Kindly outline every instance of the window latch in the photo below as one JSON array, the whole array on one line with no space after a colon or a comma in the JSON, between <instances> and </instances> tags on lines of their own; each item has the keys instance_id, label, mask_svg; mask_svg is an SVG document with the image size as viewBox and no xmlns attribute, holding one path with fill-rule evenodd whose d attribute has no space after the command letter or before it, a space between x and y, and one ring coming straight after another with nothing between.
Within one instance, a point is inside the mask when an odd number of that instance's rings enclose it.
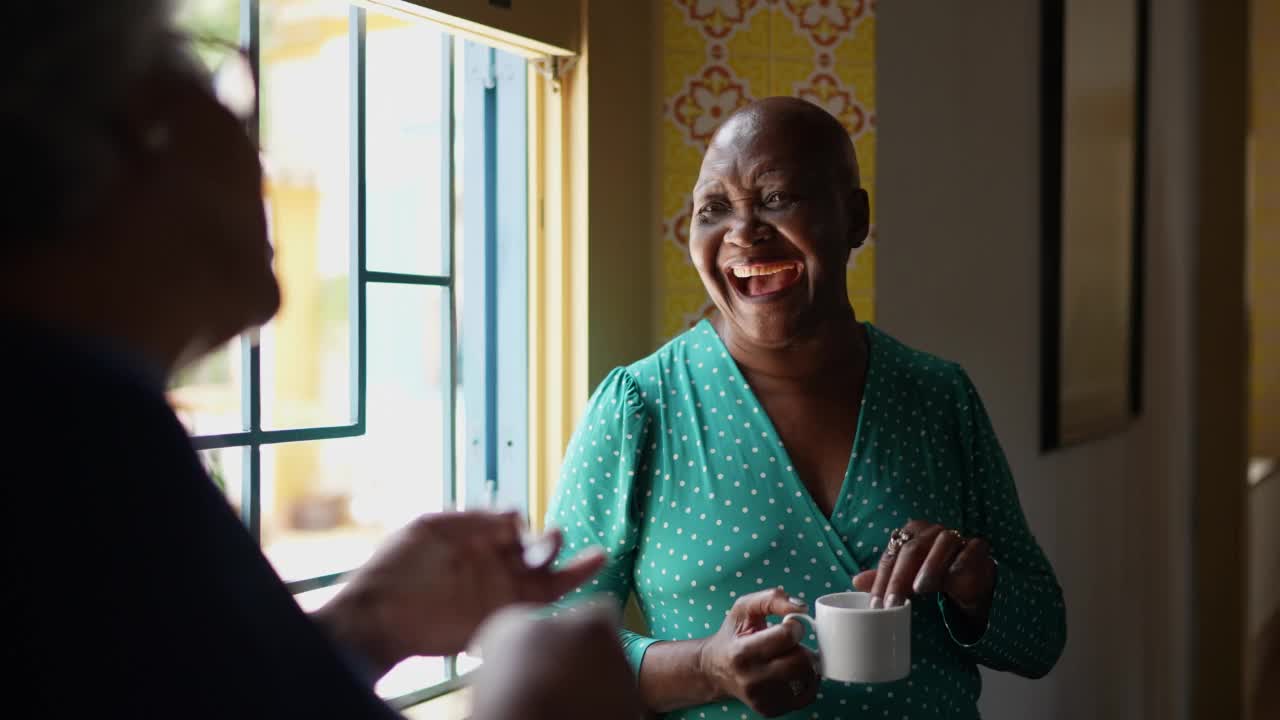
<instances>
[{"instance_id":1,"label":"window latch","mask_svg":"<svg viewBox=\"0 0 1280 720\"><path fill-rule=\"evenodd\" d=\"M561 81L576 65L579 59L577 55L569 56L547 56L531 61L533 66L539 73L552 82L557 90Z\"/></svg>"}]
</instances>

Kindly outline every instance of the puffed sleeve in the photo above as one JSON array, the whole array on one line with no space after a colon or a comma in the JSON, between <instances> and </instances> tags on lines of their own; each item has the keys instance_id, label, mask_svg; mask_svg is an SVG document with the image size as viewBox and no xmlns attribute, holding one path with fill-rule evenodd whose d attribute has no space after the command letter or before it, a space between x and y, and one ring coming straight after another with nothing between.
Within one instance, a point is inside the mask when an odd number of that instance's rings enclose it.
<instances>
[{"instance_id":1,"label":"puffed sleeve","mask_svg":"<svg viewBox=\"0 0 1280 720\"><path fill-rule=\"evenodd\" d=\"M633 588L633 571L641 524L646 440L652 424L637 382L625 368L615 369L596 390L567 450L555 494L547 512L546 526L560 528L566 538L562 561L587 548L598 545L607 553L607 563L598 576L564 598L563 604L571 605L593 596L607 596L621 610ZM624 629L620 639L628 658L637 672L645 652L656 640Z\"/></svg>"}]
</instances>

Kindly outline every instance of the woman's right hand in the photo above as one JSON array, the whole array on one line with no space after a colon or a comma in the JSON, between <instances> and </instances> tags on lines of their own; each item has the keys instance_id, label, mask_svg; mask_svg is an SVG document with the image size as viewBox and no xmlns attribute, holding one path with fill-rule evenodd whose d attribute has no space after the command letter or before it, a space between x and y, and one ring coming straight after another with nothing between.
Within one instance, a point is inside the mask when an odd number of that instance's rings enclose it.
<instances>
[{"instance_id":1,"label":"woman's right hand","mask_svg":"<svg viewBox=\"0 0 1280 720\"><path fill-rule=\"evenodd\" d=\"M618 642L616 610L588 606L540 620L527 606L498 611L479 631L476 645L484 660L475 683L473 720L598 720L639 720L643 712L633 673Z\"/></svg>"},{"instance_id":2,"label":"woman's right hand","mask_svg":"<svg viewBox=\"0 0 1280 720\"><path fill-rule=\"evenodd\" d=\"M807 706L814 701L820 685L816 654L799 643L798 623L794 622L768 626L765 619L771 615L780 616L795 612L804 612L808 607L801 601L789 597L780 588L739 597L728 613L719 631L704 640L699 655L699 664L705 676L721 694L736 697L762 716L773 717Z\"/></svg>"},{"instance_id":3,"label":"woman's right hand","mask_svg":"<svg viewBox=\"0 0 1280 720\"><path fill-rule=\"evenodd\" d=\"M599 549L586 550L561 567L553 568L549 560L557 555L563 541L559 531L549 532L539 544L526 549L521 542L519 520L515 514L474 511L424 514L393 535L363 567L352 575L345 588L315 615L344 646L361 654L379 676L406 657L417 655L443 655L461 652L483 621L494 612L512 604L541 604L551 602L594 576L606 560ZM535 548L541 551L532 566L525 552Z\"/></svg>"}]
</instances>

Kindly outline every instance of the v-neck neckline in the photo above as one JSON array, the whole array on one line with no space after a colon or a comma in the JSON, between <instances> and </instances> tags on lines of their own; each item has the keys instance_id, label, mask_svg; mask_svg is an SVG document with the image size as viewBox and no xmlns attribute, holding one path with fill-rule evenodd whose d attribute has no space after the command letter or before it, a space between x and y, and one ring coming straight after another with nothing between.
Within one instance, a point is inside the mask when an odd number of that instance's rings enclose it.
<instances>
[{"instance_id":1,"label":"v-neck neckline","mask_svg":"<svg viewBox=\"0 0 1280 720\"><path fill-rule=\"evenodd\" d=\"M787 477L793 482L794 488L807 502L810 512L822 520L827 526L831 526L841 506L846 503L853 488L850 479L863 442L867 403L866 399L878 375L875 371L875 360L879 356L877 332L871 323L863 322L867 340L866 376L863 385L854 438L841 486L832 505L832 514L828 515L821 509L809 488L803 482L786 446L771 417L725 343L709 320L705 318L698 323L714 340L720 347L722 355L737 376L741 378L744 391L749 399L759 410L768 431L775 440L783 459Z\"/></svg>"}]
</instances>

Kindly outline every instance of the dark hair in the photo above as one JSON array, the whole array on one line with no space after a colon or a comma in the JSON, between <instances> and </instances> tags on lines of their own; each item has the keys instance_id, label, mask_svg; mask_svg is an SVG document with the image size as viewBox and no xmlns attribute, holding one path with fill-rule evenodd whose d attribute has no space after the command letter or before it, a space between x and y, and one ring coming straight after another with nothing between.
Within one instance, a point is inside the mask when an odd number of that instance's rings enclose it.
<instances>
[{"instance_id":1,"label":"dark hair","mask_svg":"<svg viewBox=\"0 0 1280 720\"><path fill-rule=\"evenodd\" d=\"M0 254L6 260L38 249L87 207L110 174L116 155L110 124L126 93L140 75L173 51L170 0L43 0L37 3L20 3L6 11L8 25L18 29L0 45L0 139L6 150L0 173Z\"/></svg>"}]
</instances>

